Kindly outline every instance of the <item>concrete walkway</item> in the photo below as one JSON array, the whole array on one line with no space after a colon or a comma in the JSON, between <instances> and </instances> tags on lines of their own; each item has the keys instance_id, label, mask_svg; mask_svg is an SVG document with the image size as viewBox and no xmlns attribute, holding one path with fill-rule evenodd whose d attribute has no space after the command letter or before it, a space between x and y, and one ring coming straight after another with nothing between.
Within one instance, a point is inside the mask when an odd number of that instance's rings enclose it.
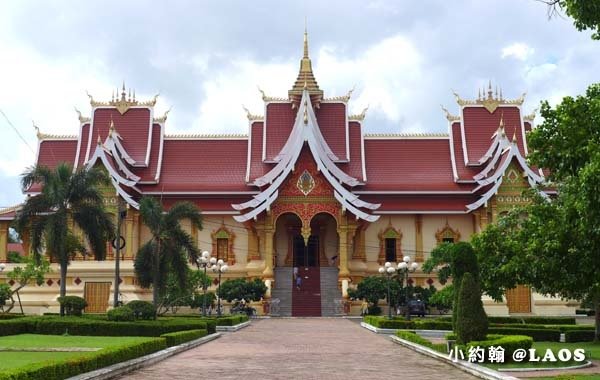
<instances>
[{"instance_id":1,"label":"concrete walkway","mask_svg":"<svg viewBox=\"0 0 600 380\"><path fill-rule=\"evenodd\" d=\"M177 355L162 362L126 375L123 379L156 379L167 380L201 378L224 379L414 379L430 380L449 379L467 380L476 378L453 367L424 356L391 342L386 338L363 329L356 323L343 319L311 318L296 318L292 319L275 319L253 320L251 326L234 333L227 333L219 339Z\"/></svg>"}]
</instances>

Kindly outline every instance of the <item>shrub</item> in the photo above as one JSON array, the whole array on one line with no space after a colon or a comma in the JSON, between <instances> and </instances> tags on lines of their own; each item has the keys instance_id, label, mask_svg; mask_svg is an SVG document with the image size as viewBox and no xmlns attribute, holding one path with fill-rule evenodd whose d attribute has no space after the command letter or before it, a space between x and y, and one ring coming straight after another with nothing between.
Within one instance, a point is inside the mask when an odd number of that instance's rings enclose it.
<instances>
[{"instance_id":1,"label":"shrub","mask_svg":"<svg viewBox=\"0 0 600 380\"><path fill-rule=\"evenodd\" d=\"M244 278L238 278L225 281L219 286L219 297L228 301L231 302L236 299L239 300L244 299L247 301L258 301L265 295L267 288L263 281L258 278L251 280L247 280Z\"/></svg>"},{"instance_id":2,"label":"shrub","mask_svg":"<svg viewBox=\"0 0 600 380\"><path fill-rule=\"evenodd\" d=\"M162 334L161 337L166 339L167 348L174 346L203 337L207 335L207 330L195 329L197 330L190 330L170 333Z\"/></svg>"},{"instance_id":3,"label":"shrub","mask_svg":"<svg viewBox=\"0 0 600 380\"><path fill-rule=\"evenodd\" d=\"M7 320L21 318L25 317L25 315L21 314L0 314L0 320Z\"/></svg>"},{"instance_id":4,"label":"shrub","mask_svg":"<svg viewBox=\"0 0 600 380\"><path fill-rule=\"evenodd\" d=\"M415 321L415 328L419 329L428 330L452 330L452 324L450 321L430 320L421 320L419 321Z\"/></svg>"},{"instance_id":5,"label":"shrub","mask_svg":"<svg viewBox=\"0 0 600 380\"><path fill-rule=\"evenodd\" d=\"M91 371L117 363L149 354L166 348L166 340L162 338L156 338L143 342L133 343L115 347L106 348L96 352L90 353L85 356L60 362L45 361L31 364L21 367L4 370L0 376L0 379L21 380L37 380L60 379L68 378L83 373Z\"/></svg>"},{"instance_id":6,"label":"shrub","mask_svg":"<svg viewBox=\"0 0 600 380\"><path fill-rule=\"evenodd\" d=\"M565 342L589 342L594 340L595 336L595 330L583 330L579 331L569 331L565 332Z\"/></svg>"},{"instance_id":7,"label":"shrub","mask_svg":"<svg viewBox=\"0 0 600 380\"><path fill-rule=\"evenodd\" d=\"M244 314L237 314L239 315L235 315L229 316L216 318L216 325L219 326L233 326L244 322L249 320L248 316Z\"/></svg>"},{"instance_id":8,"label":"shrub","mask_svg":"<svg viewBox=\"0 0 600 380\"><path fill-rule=\"evenodd\" d=\"M428 340L411 331L398 331L396 334L398 337L420 345L430 348L434 350L445 354L447 353L447 349L445 344L434 344Z\"/></svg>"},{"instance_id":9,"label":"shrub","mask_svg":"<svg viewBox=\"0 0 600 380\"><path fill-rule=\"evenodd\" d=\"M362 318L364 322L376 327L380 328L393 329L410 329L415 328L415 321L409 321L403 318L395 318L390 320L385 317L375 316L366 316Z\"/></svg>"},{"instance_id":10,"label":"shrub","mask_svg":"<svg viewBox=\"0 0 600 380\"><path fill-rule=\"evenodd\" d=\"M124 307L119 307L109 310L107 314L107 317L109 321L114 321L118 322L127 321L133 321L135 320L134 311L127 307L122 306Z\"/></svg>"},{"instance_id":11,"label":"shrub","mask_svg":"<svg viewBox=\"0 0 600 380\"><path fill-rule=\"evenodd\" d=\"M457 308L456 331L459 343L466 343L471 341L484 340L486 336L488 327L487 317L483 308L479 283L476 280L468 271L463 276L460 287Z\"/></svg>"},{"instance_id":12,"label":"shrub","mask_svg":"<svg viewBox=\"0 0 600 380\"><path fill-rule=\"evenodd\" d=\"M530 324L551 325L555 325L559 324L566 325L576 325L576 319L572 317L521 317L499 316L490 316L487 320L491 323L516 324Z\"/></svg>"},{"instance_id":13,"label":"shrub","mask_svg":"<svg viewBox=\"0 0 600 380\"><path fill-rule=\"evenodd\" d=\"M382 311L381 307L376 305L371 305L373 306L368 306L367 313L367 315L372 315L377 316L381 315Z\"/></svg>"},{"instance_id":14,"label":"shrub","mask_svg":"<svg viewBox=\"0 0 600 380\"><path fill-rule=\"evenodd\" d=\"M128 303L124 306L132 310L135 320L152 320L156 318L156 309L152 303L145 301L140 300L136 300Z\"/></svg>"},{"instance_id":15,"label":"shrub","mask_svg":"<svg viewBox=\"0 0 600 380\"><path fill-rule=\"evenodd\" d=\"M494 337L495 338L479 341L473 341L461 347L467 353L470 347L478 347L483 348L486 353L490 346L500 346L505 350L504 357L506 362L512 359L513 352L518 349L523 349L527 350L532 347L533 340L530 336L516 335L506 335L508 336ZM488 339L492 337L488 335ZM487 356L485 358L487 361Z\"/></svg>"},{"instance_id":16,"label":"shrub","mask_svg":"<svg viewBox=\"0 0 600 380\"><path fill-rule=\"evenodd\" d=\"M0 336L13 335L25 333L29 332L30 328L30 324L26 320L26 318L19 318L17 319L11 319L0 321Z\"/></svg>"},{"instance_id":17,"label":"shrub","mask_svg":"<svg viewBox=\"0 0 600 380\"><path fill-rule=\"evenodd\" d=\"M64 308L66 315L71 316L81 316L84 309L87 305L87 303L84 298L76 296L64 296L57 299L60 304Z\"/></svg>"},{"instance_id":18,"label":"shrub","mask_svg":"<svg viewBox=\"0 0 600 380\"><path fill-rule=\"evenodd\" d=\"M10 263L24 263L26 260L27 259L18 252L14 251L9 251L7 254L7 261Z\"/></svg>"},{"instance_id":19,"label":"shrub","mask_svg":"<svg viewBox=\"0 0 600 380\"><path fill-rule=\"evenodd\" d=\"M558 342L560 339L560 331L556 329L537 329L523 328L501 327L493 327L488 329L488 333L507 335L522 335L531 337L535 341L554 341Z\"/></svg>"}]
</instances>

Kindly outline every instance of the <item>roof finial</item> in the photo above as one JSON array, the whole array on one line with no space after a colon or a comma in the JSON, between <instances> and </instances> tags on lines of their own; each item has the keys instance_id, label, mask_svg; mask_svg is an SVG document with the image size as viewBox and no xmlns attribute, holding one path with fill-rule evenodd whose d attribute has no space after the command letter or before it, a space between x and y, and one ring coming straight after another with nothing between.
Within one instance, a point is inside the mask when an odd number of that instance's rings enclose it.
<instances>
[{"instance_id":1,"label":"roof finial","mask_svg":"<svg viewBox=\"0 0 600 380\"><path fill-rule=\"evenodd\" d=\"M112 93L111 100L113 103L115 99L114 100L115 93L113 89Z\"/></svg>"},{"instance_id":2,"label":"roof finial","mask_svg":"<svg viewBox=\"0 0 600 380\"><path fill-rule=\"evenodd\" d=\"M493 93L491 84L491 80L489 80L488 87L488 98L491 99L492 99L492 95Z\"/></svg>"},{"instance_id":3,"label":"roof finial","mask_svg":"<svg viewBox=\"0 0 600 380\"><path fill-rule=\"evenodd\" d=\"M113 135L112 134L115 130L114 122L111 114L111 119L109 125L109 136Z\"/></svg>"},{"instance_id":4,"label":"roof finial","mask_svg":"<svg viewBox=\"0 0 600 380\"><path fill-rule=\"evenodd\" d=\"M133 91L133 100L135 103L136 99L135 88Z\"/></svg>"},{"instance_id":5,"label":"roof finial","mask_svg":"<svg viewBox=\"0 0 600 380\"><path fill-rule=\"evenodd\" d=\"M495 96L498 100L498 86L496 83L495 92Z\"/></svg>"},{"instance_id":6,"label":"roof finial","mask_svg":"<svg viewBox=\"0 0 600 380\"><path fill-rule=\"evenodd\" d=\"M512 142L515 143L517 142L516 132L517 128L515 127L513 135Z\"/></svg>"},{"instance_id":7,"label":"roof finial","mask_svg":"<svg viewBox=\"0 0 600 380\"><path fill-rule=\"evenodd\" d=\"M500 90L499 97L500 95L500 100L503 100L502 88L500 86Z\"/></svg>"},{"instance_id":8,"label":"roof finial","mask_svg":"<svg viewBox=\"0 0 600 380\"><path fill-rule=\"evenodd\" d=\"M305 20L304 39L304 53L303 58L309 58L308 43L307 23L307 18L305 16Z\"/></svg>"},{"instance_id":9,"label":"roof finial","mask_svg":"<svg viewBox=\"0 0 600 380\"><path fill-rule=\"evenodd\" d=\"M131 102L132 96L131 88L129 88L128 100Z\"/></svg>"},{"instance_id":10,"label":"roof finial","mask_svg":"<svg viewBox=\"0 0 600 380\"><path fill-rule=\"evenodd\" d=\"M480 100L481 98L481 89L478 89L478 95L477 99Z\"/></svg>"},{"instance_id":11,"label":"roof finial","mask_svg":"<svg viewBox=\"0 0 600 380\"><path fill-rule=\"evenodd\" d=\"M307 100L305 98L304 105L303 119L305 126L308 122L308 114L307 110L308 106L307 104Z\"/></svg>"},{"instance_id":12,"label":"roof finial","mask_svg":"<svg viewBox=\"0 0 600 380\"><path fill-rule=\"evenodd\" d=\"M122 101L126 101L126 94L125 83L124 80L122 86L121 99Z\"/></svg>"},{"instance_id":13,"label":"roof finial","mask_svg":"<svg viewBox=\"0 0 600 380\"><path fill-rule=\"evenodd\" d=\"M102 145L101 139L99 134L97 137L97 145L100 146Z\"/></svg>"},{"instance_id":14,"label":"roof finial","mask_svg":"<svg viewBox=\"0 0 600 380\"><path fill-rule=\"evenodd\" d=\"M33 126L36 131L36 137L39 139L43 138L42 137L42 132L41 134L39 127L34 123L36 122L32 120L32 124Z\"/></svg>"},{"instance_id":15,"label":"roof finial","mask_svg":"<svg viewBox=\"0 0 600 380\"><path fill-rule=\"evenodd\" d=\"M499 124L499 129L504 130L505 127L503 119L503 113L501 113L501 116Z\"/></svg>"}]
</instances>

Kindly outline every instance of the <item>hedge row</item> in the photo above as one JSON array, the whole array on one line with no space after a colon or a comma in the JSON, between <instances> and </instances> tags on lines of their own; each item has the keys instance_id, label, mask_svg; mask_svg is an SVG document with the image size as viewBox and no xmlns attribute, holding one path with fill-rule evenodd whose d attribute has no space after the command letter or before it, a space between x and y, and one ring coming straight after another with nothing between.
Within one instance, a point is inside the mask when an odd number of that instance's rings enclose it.
<instances>
[{"instance_id":1,"label":"hedge row","mask_svg":"<svg viewBox=\"0 0 600 380\"><path fill-rule=\"evenodd\" d=\"M508 317L492 316L488 316L488 321L491 323L496 323L513 324L517 323L522 324L549 325L575 325L577 320L573 317L539 317L535 316L523 317Z\"/></svg>"},{"instance_id":2,"label":"hedge row","mask_svg":"<svg viewBox=\"0 0 600 380\"><path fill-rule=\"evenodd\" d=\"M561 332L556 329L541 329L519 328L515 328L511 327L492 327L488 329L488 333L492 334L509 335L522 335L531 337L535 341L559 341Z\"/></svg>"},{"instance_id":3,"label":"hedge row","mask_svg":"<svg viewBox=\"0 0 600 380\"><path fill-rule=\"evenodd\" d=\"M166 339L158 338L144 342L124 345L116 347L106 348L83 357L68 360L60 362L40 362L17 368L4 370L0 374L0 380L38 380L63 379L125 361L149 354L166 348Z\"/></svg>"},{"instance_id":4,"label":"hedge row","mask_svg":"<svg viewBox=\"0 0 600 380\"><path fill-rule=\"evenodd\" d=\"M217 326L232 326L245 322L249 320L248 316L244 314L236 314L238 315L233 315L229 316L216 318Z\"/></svg>"},{"instance_id":5,"label":"hedge row","mask_svg":"<svg viewBox=\"0 0 600 380\"><path fill-rule=\"evenodd\" d=\"M398 331L396 334L398 337L420 345L430 348L441 353L446 354L447 352L447 348L446 344L435 344L426 339L411 331Z\"/></svg>"},{"instance_id":6,"label":"hedge row","mask_svg":"<svg viewBox=\"0 0 600 380\"><path fill-rule=\"evenodd\" d=\"M578 331L574 330L575 331L569 331L565 332L565 342L584 342L593 341L596 335L595 330L582 330Z\"/></svg>"},{"instance_id":7,"label":"hedge row","mask_svg":"<svg viewBox=\"0 0 600 380\"><path fill-rule=\"evenodd\" d=\"M498 337L489 335L486 337L491 338L483 341L476 341L470 342L466 345L459 347L465 352L469 352L469 348L473 347L478 348L483 348L486 353L488 352L488 348L492 346L496 347L501 346L505 351L504 355L505 361L510 361L512 358L513 352L518 349L523 349L527 350L531 348L534 340L531 337L522 335L511 335ZM488 357L486 354L485 358L487 362Z\"/></svg>"},{"instance_id":8,"label":"hedge row","mask_svg":"<svg viewBox=\"0 0 600 380\"><path fill-rule=\"evenodd\" d=\"M168 348L174 346L203 337L207 335L207 330L196 329L198 330L193 330L174 332L172 333L162 334L161 337L166 339L166 344Z\"/></svg>"},{"instance_id":9,"label":"hedge row","mask_svg":"<svg viewBox=\"0 0 600 380\"><path fill-rule=\"evenodd\" d=\"M8 313L10 314L0 314L0 320L5 320L21 318L25 317L25 315L21 314L12 314Z\"/></svg>"},{"instance_id":10,"label":"hedge row","mask_svg":"<svg viewBox=\"0 0 600 380\"><path fill-rule=\"evenodd\" d=\"M182 319L175 320L171 319L152 321L122 322L114 322L98 320L89 320L84 318L72 317L29 317L14 320L0 321L0 336L5 335L11 335L23 333L33 333L51 335L61 335L67 333L71 335L108 336L143 336L156 337L166 333L188 330L192 330L199 329L208 330L208 323L202 320Z\"/></svg>"},{"instance_id":11,"label":"hedge row","mask_svg":"<svg viewBox=\"0 0 600 380\"><path fill-rule=\"evenodd\" d=\"M413 320L409 321L405 319L401 318L387 319L386 317L376 316L366 316L362 318L364 322L379 328L396 329L411 329L434 330L452 330L452 323L435 319L433 320Z\"/></svg>"}]
</instances>

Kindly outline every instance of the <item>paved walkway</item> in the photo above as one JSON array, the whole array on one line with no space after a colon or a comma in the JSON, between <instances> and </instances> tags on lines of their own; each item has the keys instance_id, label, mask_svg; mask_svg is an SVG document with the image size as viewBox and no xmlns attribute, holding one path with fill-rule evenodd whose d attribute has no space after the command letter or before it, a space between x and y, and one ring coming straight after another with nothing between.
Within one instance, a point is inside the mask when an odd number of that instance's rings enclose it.
<instances>
[{"instance_id":1,"label":"paved walkway","mask_svg":"<svg viewBox=\"0 0 600 380\"><path fill-rule=\"evenodd\" d=\"M393 343L383 336L379 336L362 328L357 324L345 319L309 318L290 319L275 319L253 320L251 326L234 333L228 333L216 340L174 356L164 361L129 374L122 379L157 379L166 380L199 378L224 379L399 379L418 379L425 380L456 379L467 380L475 378L451 366L429 358Z\"/></svg>"}]
</instances>

